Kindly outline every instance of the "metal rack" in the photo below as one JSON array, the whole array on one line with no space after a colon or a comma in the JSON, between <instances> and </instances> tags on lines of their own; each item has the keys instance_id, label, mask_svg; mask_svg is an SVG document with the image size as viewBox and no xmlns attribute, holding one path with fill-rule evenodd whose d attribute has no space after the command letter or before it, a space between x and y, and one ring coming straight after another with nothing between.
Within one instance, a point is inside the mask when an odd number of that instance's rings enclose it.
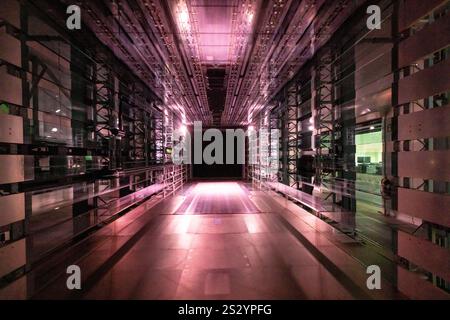
<instances>
[{"instance_id":1,"label":"metal rack","mask_svg":"<svg viewBox=\"0 0 450 320\"><path fill-rule=\"evenodd\" d=\"M101 44L93 33L86 31L80 39L71 38L66 29L57 25L36 10L27 10L17 1L17 6L8 7L10 17L16 17L20 24L5 20L0 23L0 35L12 52L19 52L18 56L0 56L0 72L3 78L0 90L1 126L6 125L11 134L0 135L0 208L16 208L11 219L0 219L0 249L12 255L25 258L0 277L0 287L6 278L11 281L30 269L34 263L56 248L94 228L101 226L138 203L154 196L166 196L179 190L188 178L186 166L171 165L171 156L165 151L172 146L173 123L164 125L163 110L168 109L164 101L109 49ZM170 108L166 113L173 122L175 112Z\"/></svg>"}]
</instances>

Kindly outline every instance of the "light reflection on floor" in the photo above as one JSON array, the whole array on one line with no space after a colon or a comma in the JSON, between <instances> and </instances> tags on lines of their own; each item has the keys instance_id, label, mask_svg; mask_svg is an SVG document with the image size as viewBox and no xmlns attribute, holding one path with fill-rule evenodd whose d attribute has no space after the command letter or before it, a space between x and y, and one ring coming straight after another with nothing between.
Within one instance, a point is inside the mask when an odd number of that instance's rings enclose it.
<instances>
[{"instance_id":1,"label":"light reflection on floor","mask_svg":"<svg viewBox=\"0 0 450 320\"><path fill-rule=\"evenodd\" d=\"M188 193L185 200L177 211L177 214L212 214L227 213L232 214L255 213L259 212L258 210L249 198L246 192L238 182L203 182L197 184Z\"/></svg>"}]
</instances>

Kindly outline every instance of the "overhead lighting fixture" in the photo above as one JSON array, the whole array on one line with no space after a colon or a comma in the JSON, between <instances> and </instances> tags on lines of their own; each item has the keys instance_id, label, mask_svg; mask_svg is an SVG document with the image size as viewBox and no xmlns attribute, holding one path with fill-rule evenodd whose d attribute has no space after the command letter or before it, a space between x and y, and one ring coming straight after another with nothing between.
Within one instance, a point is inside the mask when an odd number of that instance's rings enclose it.
<instances>
[{"instance_id":1,"label":"overhead lighting fixture","mask_svg":"<svg viewBox=\"0 0 450 320\"><path fill-rule=\"evenodd\" d=\"M374 130L375 128L375 126L370 126L370 130Z\"/></svg>"},{"instance_id":2,"label":"overhead lighting fixture","mask_svg":"<svg viewBox=\"0 0 450 320\"><path fill-rule=\"evenodd\" d=\"M59 130L55 127L51 129L52 132L56 132Z\"/></svg>"},{"instance_id":3,"label":"overhead lighting fixture","mask_svg":"<svg viewBox=\"0 0 450 320\"><path fill-rule=\"evenodd\" d=\"M253 12L248 12L247 15L247 22L250 24L253 20L254 15Z\"/></svg>"},{"instance_id":4,"label":"overhead lighting fixture","mask_svg":"<svg viewBox=\"0 0 450 320\"><path fill-rule=\"evenodd\" d=\"M189 15L187 11L183 9L179 13L179 18L180 22L184 24L189 22Z\"/></svg>"},{"instance_id":5,"label":"overhead lighting fixture","mask_svg":"<svg viewBox=\"0 0 450 320\"><path fill-rule=\"evenodd\" d=\"M188 8L185 2L184 1L180 1L178 5L177 12L177 14L178 26L181 32L186 34L186 35L190 33L190 26L189 22L190 18Z\"/></svg>"},{"instance_id":6,"label":"overhead lighting fixture","mask_svg":"<svg viewBox=\"0 0 450 320\"><path fill-rule=\"evenodd\" d=\"M60 113L61 111L62 110L58 109L54 112L56 113Z\"/></svg>"}]
</instances>

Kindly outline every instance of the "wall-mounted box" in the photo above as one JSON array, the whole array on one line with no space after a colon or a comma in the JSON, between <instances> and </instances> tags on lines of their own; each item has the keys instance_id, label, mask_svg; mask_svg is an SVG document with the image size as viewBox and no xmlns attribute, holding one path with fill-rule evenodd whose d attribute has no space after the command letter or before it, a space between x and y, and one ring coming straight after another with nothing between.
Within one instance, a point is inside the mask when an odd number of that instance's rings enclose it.
<instances>
[{"instance_id":1,"label":"wall-mounted box","mask_svg":"<svg viewBox=\"0 0 450 320\"><path fill-rule=\"evenodd\" d=\"M23 121L23 117L6 114L0 114L0 143L10 143L23 144L24 142Z\"/></svg>"},{"instance_id":2,"label":"wall-mounted box","mask_svg":"<svg viewBox=\"0 0 450 320\"><path fill-rule=\"evenodd\" d=\"M25 239L22 239L0 248L0 278L18 269L26 264L26 243Z\"/></svg>"},{"instance_id":3,"label":"wall-mounted box","mask_svg":"<svg viewBox=\"0 0 450 320\"><path fill-rule=\"evenodd\" d=\"M24 193L20 193L18 194L14 194L0 197L0 226L8 225L15 222L20 221L25 219L25 200Z\"/></svg>"}]
</instances>

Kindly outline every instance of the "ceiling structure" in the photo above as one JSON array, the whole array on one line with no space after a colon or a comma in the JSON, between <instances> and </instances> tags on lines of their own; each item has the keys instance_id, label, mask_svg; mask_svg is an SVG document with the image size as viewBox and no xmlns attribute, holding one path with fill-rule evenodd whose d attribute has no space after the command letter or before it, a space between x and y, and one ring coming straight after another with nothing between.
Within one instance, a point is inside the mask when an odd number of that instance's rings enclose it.
<instances>
[{"instance_id":1,"label":"ceiling structure","mask_svg":"<svg viewBox=\"0 0 450 320\"><path fill-rule=\"evenodd\" d=\"M196 78L201 96L206 95L206 104L212 115L212 125L219 126L223 120L222 116L226 105L232 103L236 81L237 68L243 59L247 45L253 34L254 17L260 6L260 0L180 0L171 2L171 12L176 22L182 45L193 63L202 73ZM206 83L206 89L202 85Z\"/></svg>"},{"instance_id":2,"label":"ceiling structure","mask_svg":"<svg viewBox=\"0 0 450 320\"><path fill-rule=\"evenodd\" d=\"M253 115L259 112L270 100L298 71L358 7L363 4L364 0L101 0L92 1L80 0L83 22L96 33L101 42L113 49L114 53L125 63L172 109L180 114L187 123L198 120L207 125L243 125L251 123ZM64 5L74 4L72 0L59 0Z\"/></svg>"}]
</instances>

